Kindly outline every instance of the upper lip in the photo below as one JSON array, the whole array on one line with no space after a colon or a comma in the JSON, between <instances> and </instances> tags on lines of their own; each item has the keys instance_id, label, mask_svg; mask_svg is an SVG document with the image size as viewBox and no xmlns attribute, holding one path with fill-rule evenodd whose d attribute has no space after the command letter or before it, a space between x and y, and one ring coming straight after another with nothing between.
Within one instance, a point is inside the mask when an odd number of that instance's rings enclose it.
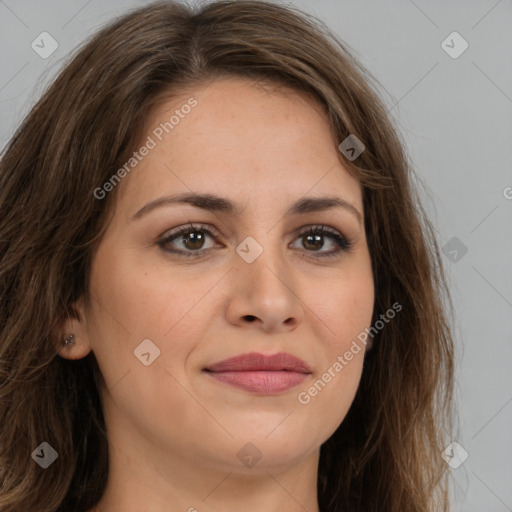
<instances>
[{"instance_id":1,"label":"upper lip","mask_svg":"<svg viewBox=\"0 0 512 512\"><path fill-rule=\"evenodd\" d=\"M283 352L271 355L267 355L255 352L251 352L226 359L211 365L205 368L206 371L215 372L246 371L292 371L307 374L312 372L304 361L290 354Z\"/></svg>"}]
</instances>

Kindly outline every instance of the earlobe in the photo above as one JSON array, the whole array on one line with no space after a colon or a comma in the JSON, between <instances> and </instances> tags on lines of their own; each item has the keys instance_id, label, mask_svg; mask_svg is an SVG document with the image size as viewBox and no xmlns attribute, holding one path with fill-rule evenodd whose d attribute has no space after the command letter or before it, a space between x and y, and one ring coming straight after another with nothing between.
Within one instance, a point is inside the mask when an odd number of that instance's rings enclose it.
<instances>
[{"instance_id":1,"label":"earlobe","mask_svg":"<svg viewBox=\"0 0 512 512\"><path fill-rule=\"evenodd\" d=\"M57 351L60 356L66 359L81 359L91 352L86 325L86 318L83 299L81 298L71 306L71 310L67 314L60 323L60 328L56 328Z\"/></svg>"}]
</instances>

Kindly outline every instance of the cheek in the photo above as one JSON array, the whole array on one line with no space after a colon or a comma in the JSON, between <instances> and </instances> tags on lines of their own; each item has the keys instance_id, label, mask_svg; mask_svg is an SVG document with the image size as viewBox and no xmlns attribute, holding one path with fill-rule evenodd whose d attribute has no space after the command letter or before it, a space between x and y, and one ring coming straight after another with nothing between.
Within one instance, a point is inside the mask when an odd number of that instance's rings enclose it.
<instances>
[{"instance_id":1,"label":"cheek","mask_svg":"<svg viewBox=\"0 0 512 512\"><path fill-rule=\"evenodd\" d=\"M188 382L184 373L186 358L201 337L201 325L195 321L198 301L214 285L206 280L180 280L177 272L169 272L163 277L164 271L143 266L126 252L112 258L113 251L108 255L102 253L91 274L92 320L89 333L91 345L97 359L108 390L117 408L121 409L141 429L147 428L147 419L158 416L163 425L172 425L176 409L180 409L184 422L189 415L199 414L181 384ZM150 353L146 359L147 365L143 363L145 353Z\"/></svg>"},{"instance_id":2,"label":"cheek","mask_svg":"<svg viewBox=\"0 0 512 512\"><path fill-rule=\"evenodd\" d=\"M321 320L317 338L322 341L322 365L316 369L315 380L306 387L301 388L297 398L300 407L306 408L308 416L321 424L317 425L319 431L328 436L337 428L347 413L355 396L361 377L366 346L359 336L371 325L374 303L374 285L369 258L367 262L349 269L329 281L327 289L328 293L318 287L310 289L310 306L316 317Z\"/></svg>"},{"instance_id":3,"label":"cheek","mask_svg":"<svg viewBox=\"0 0 512 512\"><path fill-rule=\"evenodd\" d=\"M104 254L98 255L98 263L91 277L91 288L111 317L110 322L115 321L123 326L133 341L153 336L157 339L163 339L195 306L203 288L207 289L207 283L187 280L183 280L183 274L164 265L156 268L127 250L120 251L117 257L108 257Z\"/></svg>"},{"instance_id":4,"label":"cheek","mask_svg":"<svg viewBox=\"0 0 512 512\"><path fill-rule=\"evenodd\" d=\"M353 340L366 328L370 327L374 305L374 283L369 260L367 264L354 265L332 276L328 281L324 281L316 287L308 286L308 304L316 317L322 321L323 335L319 338L325 340L327 349L332 355L347 350Z\"/></svg>"},{"instance_id":5,"label":"cheek","mask_svg":"<svg viewBox=\"0 0 512 512\"><path fill-rule=\"evenodd\" d=\"M106 250L98 255L91 277L91 292L93 296L94 331L90 332L91 345L105 374L110 375L112 379L119 378L123 367L137 374L144 368L134 353L147 338L155 345L154 352L159 354L149 368L162 370L157 378L168 377L166 369L183 380L186 358L203 337L210 324L204 319L212 311L206 311L212 290L220 277L215 272L206 272L199 277L185 273L181 268L159 263L151 265L128 250L116 252Z\"/></svg>"},{"instance_id":6,"label":"cheek","mask_svg":"<svg viewBox=\"0 0 512 512\"><path fill-rule=\"evenodd\" d=\"M352 360L345 364L332 362L323 370L309 386L300 390L297 396L298 418L300 414L308 419L302 424L305 428L304 436L314 437L317 444L321 444L333 434L345 418L352 404L358 388L362 372L364 352L362 349L358 354L354 355Z\"/></svg>"},{"instance_id":7,"label":"cheek","mask_svg":"<svg viewBox=\"0 0 512 512\"><path fill-rule=\"evenodd\" d=\"M297 396L299 410L303 410L309 419L308 423L320 442L322 442L333 434L345 417L350 408L358 388L362 373L366 346L358 336L370 327L374 302L373 279L346 280L337 284L333 283L329 287L331 291L327 300L321 301L313 310L322 320L322 335L317 338L322 340L322 353L321 364L316 368L314 379L307 386L300 389Z\"/></svg>"},{"instance_id":8,"label":"cheek","mask_svg":"<svg viewBox=\"0 0 512 512\"><path fill-rule=\"evenodd\" d=\"M365 329L370 327L374 305L374 300L373 285L367 287L361 286L361 282L352 289L347 287L339 291L337 296L333 298L332 304L336 304L336 307L330 307L328 315L330 327L332 331L331 351L338 353L348 350L353 340L357 340L357 338Z\"/></svg>"}]
</instances>

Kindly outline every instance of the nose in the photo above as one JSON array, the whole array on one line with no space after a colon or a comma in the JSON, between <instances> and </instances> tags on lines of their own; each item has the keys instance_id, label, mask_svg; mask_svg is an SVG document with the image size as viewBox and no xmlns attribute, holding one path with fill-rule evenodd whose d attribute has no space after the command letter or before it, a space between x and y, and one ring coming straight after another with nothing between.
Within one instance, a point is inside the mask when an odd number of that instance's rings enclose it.
<instances>
[{"instance_id":1,"label":"nose","mask_svg":"<svg viewBox=\"0 0 512 512\"><path fill-rule=\"evenodd\" d=\"M282 255L279 250L265 249L252 263L248 263L235 254L235 271L231 273L231 290L226 314L229 322L237 326L258 328L268 333L273 332L285 332L295 330L300 324L304 316L303 304L299 297L301 291L297 289L297 283L293 278L293 272L288 262L284 261Z\"/></svg>"}]
</instances>

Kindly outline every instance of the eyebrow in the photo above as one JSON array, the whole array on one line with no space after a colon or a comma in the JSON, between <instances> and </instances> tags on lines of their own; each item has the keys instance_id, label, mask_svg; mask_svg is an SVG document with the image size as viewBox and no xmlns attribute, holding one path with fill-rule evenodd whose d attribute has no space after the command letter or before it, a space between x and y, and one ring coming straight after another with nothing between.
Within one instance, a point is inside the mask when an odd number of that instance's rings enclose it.
<instances>
[{"instance_id":1,"label":"eyebrow","mask_svg":"<svg viewBox=\"0 0 512 512\"><path fill-rule=\"evenodd\" d=\"M160 207L177 204L188 204L198 208L213 212L217 212L232 215L240 215L243 209L242 205L235 203L228 199L210 194L186 193L180 193L161 197L149 202L136 212L131 221L139 219L150 212ZM359 224L363 222L362 214L349 202L341 198L334 196L328 196L324 197L310 197L302 198L295 202L288 210L285 215L288 216L328 210L334 208L342 208L354 215L358 220Z\"/></svg>"}]
</instances>

